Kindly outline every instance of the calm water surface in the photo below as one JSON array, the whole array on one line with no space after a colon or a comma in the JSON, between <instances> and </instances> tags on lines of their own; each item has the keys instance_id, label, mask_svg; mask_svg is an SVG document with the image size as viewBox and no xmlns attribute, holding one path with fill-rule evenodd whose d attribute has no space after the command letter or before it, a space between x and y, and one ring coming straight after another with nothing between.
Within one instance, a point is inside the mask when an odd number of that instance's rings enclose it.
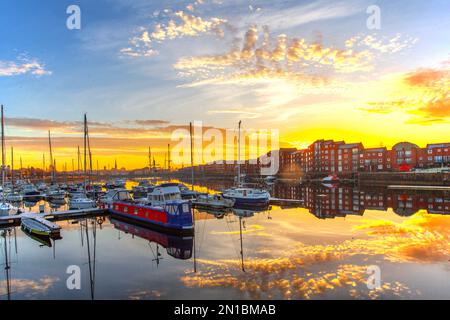
<instances>
[{"instance_id":1,"label":"calm water surface","mask_svg":"<svg viewBox=\"0 0 450 320\"><path fill-rule=\"evenodd\" d=\"M109 217L58 222L62 227L62 239L47 243L41 243L22 232L19 227L2 230L1 245L2 274L0 280L0 294L3 299L329 299L410 299L425 298L450 299L450 194L445 192L424 192L387 191L383 189L358 190L350 187L303 187L278 183L272 187L272 194L280 198L293 198L303 200L302 207L283 208L276 205L263 212L236 211L225 215L217 215L195 210L196 226L195 237L181 238L134 226ZM81 271L81 290L70 290L66 287L67 268L72 265L79 266ZM370 290L367 286L367 267L377 265L381 272L381 288ZM210 182L207 190L218 190L221 186ZM38 203L28 203L27 206L36 210ZM65 206L52 205L56 208Z\"/></svg>"}]
</instances>

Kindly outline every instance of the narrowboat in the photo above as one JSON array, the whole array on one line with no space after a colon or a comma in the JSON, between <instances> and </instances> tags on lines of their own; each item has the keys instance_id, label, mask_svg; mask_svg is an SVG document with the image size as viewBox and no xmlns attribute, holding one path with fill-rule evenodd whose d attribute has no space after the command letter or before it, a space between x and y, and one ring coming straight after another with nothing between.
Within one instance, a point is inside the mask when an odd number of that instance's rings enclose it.
<instances>
[{"instance_id":1,"label":"narrowboat","mask_svg":"<svg viewBox=\"0 0 450 320\"><path fill-rule=\"evenodd\" d=\"M141 224L170 232L185 234L193 234L194 228L192 210L190 202L182 199L178 186L171 184L162 184L154 188L148 195L146 199L139 199L139 201L134 200L129 190L121 189L110 190L100 201L101 207L109 211L111 215L118 218L122 218L137 224Z\"/></svg>"}]
</instances>

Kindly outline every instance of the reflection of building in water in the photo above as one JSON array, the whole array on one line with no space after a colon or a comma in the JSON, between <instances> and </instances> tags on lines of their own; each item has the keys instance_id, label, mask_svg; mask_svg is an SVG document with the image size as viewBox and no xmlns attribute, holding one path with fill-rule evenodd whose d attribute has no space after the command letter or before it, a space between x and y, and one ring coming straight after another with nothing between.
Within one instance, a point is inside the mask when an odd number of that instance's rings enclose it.
<instances>
[{"instance_id":1,"label":"reflection of building in water","mask_svg":"<svg viewBox=\"0 0 450 320\"><path fill-rule=\"evenodd\" d=\"M274 188L276 197L288 199L303 199L305 208L309 209L310 212L319 218L325 218L344 217L347 215L362 215L366 209L385 211L389 208L392 208L394 212L401 216L410 216L420 210L427 210L428 213L445 214L450 214L450 193L443 191L428 191L400 190L388 190L383 188L361 189L344 186L329 188L322 185L297 186L280 184Z\"/></svg>"}]
</instances>

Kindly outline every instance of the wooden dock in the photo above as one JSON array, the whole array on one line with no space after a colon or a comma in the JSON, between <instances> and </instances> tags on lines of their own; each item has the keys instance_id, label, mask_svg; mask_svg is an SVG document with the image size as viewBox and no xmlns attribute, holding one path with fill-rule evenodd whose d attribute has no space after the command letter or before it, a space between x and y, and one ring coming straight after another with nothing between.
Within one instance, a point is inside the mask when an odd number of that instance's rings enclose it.
<instances>
[{"instance_id":1,"label":"wooden dock","mask_svg":"<svg viewBox=\"0 0 450 320\"><path fill-rule=\"evenodd\" d=\"M71 210L42 213L29 212L25 212L15 215L4 216L0 216L0 227L16 226L20 225L22 218L33 218L38 217L43 218L49 221L54 221L65 220L95 216L103 215L107 214L107 210L98 208L91 208L93 209Z\"/></svg>"}]
</instances>

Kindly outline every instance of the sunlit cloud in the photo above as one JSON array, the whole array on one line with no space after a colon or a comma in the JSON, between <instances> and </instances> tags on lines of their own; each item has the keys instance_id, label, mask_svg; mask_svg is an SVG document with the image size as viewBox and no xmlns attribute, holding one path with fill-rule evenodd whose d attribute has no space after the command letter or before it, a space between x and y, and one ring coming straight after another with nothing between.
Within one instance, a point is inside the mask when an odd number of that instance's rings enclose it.
<instances>
[{"instance_id":1,"label":"sunlit cloud","mask_svg":"<svg viewBox=\"0 0 450 320\"><path fill-rule=\"evenodd\" d=\"M183 11L177 11L167 23L168 24L157 23L152 30L142 27L138 28L140 34L130 39L129 46L120 50L121 54L133 57L150 57L158 54L158 51L154 49L154 43L185 37L195 37L206 34L211 34L222 38L224 34L223 26L226 26L227 20L214 17L207 19L187 13ZM193 12L193 6L188 4L188 10Z\"/></svg>"},{"instance_id":2,"label":"sunlit cloud","mask_svg":"<svg viewBox=\"0 0 450 320\"><path fill-rule=\"evenodd\" d=\"M36 59L21 58L17 61L8 61L0 60L0 76L14 76L26 74L31 74L36 76L51 75L52 72L46 69L44 64L43 64Z\"/></svg>"},{"instance_id":3,"label":"sunlit cloud","mask_svg":"<svg viewBox=\"0 0 450 320\"><path fill-rule=\"evenodd\" d=\"M377 299L376 298L396 297L401 298L419 296L418 292L412 290L400 282L384 280L380 289L372 290L366 288L368 260L373 259L381 259L390 263L417 263L422 264L447 262L449 257L450 223L446 216L428 214L421 212L399 223L385 220L367 220L354 227L354 232L365 232L366 236L325 245L310 245L290 240L290 246L282 252L276 252L272 258L246 257L244 263L246 273L241 272L241 259L224 259L218 260L198 259L200 273L186 273L181 279L186 286L203 288L228 287L241 291L256 299L271 298L278 292L286 299L309 299L322 297L328 293L345 297ZM351 258L361 259L366 263L358 264L343 263Z\"/></svg>"},{"instance_id":4,"label":"sunlit cloud","mask_svg":"<svg viewBox=\"0 0 450 320\"><path fill-rule=\"evenodd\" d=\"M368 102L366 107L361 108L367 112L379 113L389 113L399 111L403 111L413 116L406 122L410 124L421 124L425 125L433 123L444 122L450 117L450 97L448 89L450 86L450 69L443 64L441 69L427 68L421 69L401 75L396 84L398 91L389 100L389 96L384 100Z\"/></svg>"},{"instance_id":5,"label":"sunlit cloud","mask_svg":"<svg viewBox=\"0 0 450 320\"><path fill-rule=\"evenodd\" d=\"M37 294L42 294L48 291L55 283L59 281L59 278L46 276L42 278L37 280L14 278L16 279L11 279L9 285L13 293L17 294L24 294L28 297L31 297ZM4 295L8 294L6 290L7 286L6 280L2 280L0 283L0 294Z\"/></svg>"},{"instance_id":6,"label":"sunlit cloud","mask_svg":"<svg viewBox=\"0 0 450 320\"><path fill-rule=\"evenodd\" d=\"M367 36L361 39L355 37L347 40L341 48L333 46L327 46L320 42L310 42L303 38L295 38L289 39L287 35L281 34L274 39L271 38L268 27L262 28L262 38L256 25L248 29L240 46L234 44L230 50L223 54L187 57L182 57L174 64L174 68L179 71L181 77L198 78L187 86L218 84L244 83L250 80L259 79L282 79L302 85L309 84L316 87L330 83L330 79L342 74L358 72L365 72L373 70L378 53L392 54L411 46L413 41L408 40L400 41L401 36L397 35L385 43L374 36Z\"/></svg>"}]
</instances>

